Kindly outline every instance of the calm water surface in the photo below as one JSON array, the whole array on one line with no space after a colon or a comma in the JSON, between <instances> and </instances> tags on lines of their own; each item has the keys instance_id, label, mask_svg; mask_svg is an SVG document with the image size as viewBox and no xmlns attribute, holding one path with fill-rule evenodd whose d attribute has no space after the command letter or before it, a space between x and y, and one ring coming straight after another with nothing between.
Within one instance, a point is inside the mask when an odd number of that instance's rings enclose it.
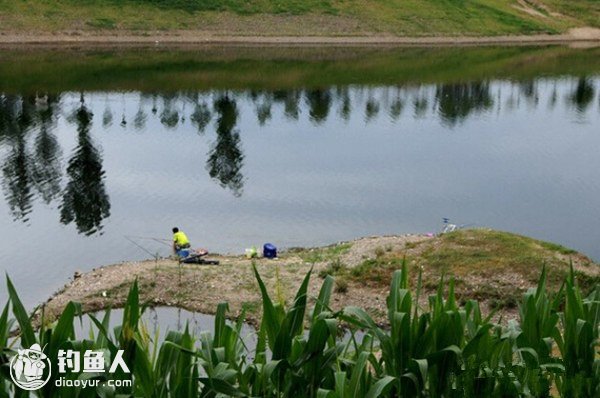
<instances>
[{"instance_id":1,"label":"calm water surface","mask_svg":"<svg viewBox=\"0 0 600 398\"><path fill-rule=\"evenodd\" d=\"M150 307L145 310L141 317L141 320L149 334L152 338L158 334L159 338L164 339L170 331L178 331L183 332L187 325L189 333L199 339L202 333L207 331L214 332L215 317L211 315L201 314L187 311L179 308L165 307ZM98 329L89 317L85 314L79 322L74 323L76 337L81 339L89 337L91 330L96 337L99 333ZM256 345L257 336L254 328L248 324L243 324L241 329L240 336L246 345L253 349ZM107 330L112 337L114 328L122 325L123 313L123 309L115 309L110 312L110 321ZM102 311L92 315L101 322L107 312Z\"/></svg>"},{"instance_id":2,"label":"calm water surface","mask_svg":"<svg viewBox=\"0 0 600 398\"><path fill-rule=\"evenodd\" d=\"M242 253L244 248L270 241L280 247L320 245L367 235L436 232L444 216L456 223L506 230L564 244L600 260L600 78L597 65L590 65L588 73L529 76L525 79L490 76L447 81L325 85L276 88L207 87L171 90L145 89L108 89L30 90L9 90L0 95L0 166L2 193L0 204L0 265L11 277L29 308L41 301L65 283L74 272L121 261L148 258L149 254L126 239L130 237L150 253L169 254L168 246L146 237L169 238L171 226L183 228L195 245L216 252ZM0 298L6 298L3 284Z\"/></svg>"}]
</instances>

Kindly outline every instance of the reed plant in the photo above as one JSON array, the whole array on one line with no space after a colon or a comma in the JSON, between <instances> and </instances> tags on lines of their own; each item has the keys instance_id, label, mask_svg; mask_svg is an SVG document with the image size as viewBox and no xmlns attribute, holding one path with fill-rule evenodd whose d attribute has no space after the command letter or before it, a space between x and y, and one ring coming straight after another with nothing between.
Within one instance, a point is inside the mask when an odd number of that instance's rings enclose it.
<instances>
[{"instance_id":1,"label":"reed plant","mask_svg":"<svg viewBox=\"0 0 600 398\"><path fill-rule=\"evenodd\" d=\"M335 284L333 276L326 276L317 297L309 297L308 288L312 270L308 272L289 307L280 300L274 301L255 267L254 272L262 300L263 312L255 347L247 347L242 335L243 313L236 322L227 321L228 307L224 302L216 308L214 331L193 335L187 326L182 331L171 331L161 340L157 333L151 336L141 319L145 307L140 301L137 283L132 284L120 324L110 330L110 310L101 319L88 314L93 324L89 337L75 336L74 325L83 316L79 304L69 302L57 321L47 325L43 319L37 332L12 283L7 277L8 300L0 314L0 397L214 397L309 397L324 398L395 397L548 397L600 397L600 283L596 285L589 296L583 297L572 270L559 291L553 293L546 290L547 272L543 268L536 288L527 292L520 303L518 317L505 324L492 322L492 315L484 316L477 301L471 300L461 305L456 297L453 280L441 279L436 293L425 298L419 277L415 289L410 289L407 267L406 262L393 275L387 302L387 325L378 325L364 308L354 307L332 310L330 301ZM60 388L53 383L57 373L53 367L52 381L36 392L23 391L12 383L9 373L9 360L18 345L28 348L35 343L40 344L49 358L55 358L59 350L103 350L107 359L115 358L120 348L132 374L65 374L69 378L116 379L131 378L134 382L128 387Z\"/></svg>"}]
</instances>

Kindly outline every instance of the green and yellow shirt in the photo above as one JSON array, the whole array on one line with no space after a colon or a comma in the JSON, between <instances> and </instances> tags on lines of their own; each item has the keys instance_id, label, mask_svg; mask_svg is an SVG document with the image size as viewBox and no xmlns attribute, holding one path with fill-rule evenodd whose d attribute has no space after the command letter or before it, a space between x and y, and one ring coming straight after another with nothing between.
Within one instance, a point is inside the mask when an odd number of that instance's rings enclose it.
<instances>
[{"instance_id":1,"label":"green and yellow shirt","mask_svg":"<svg viewBox=\"0 0 600 398\"><path fill-rule=\"evenodd\" d=\"M180 246L184 246L189 244L190 243L188 238L184 232L180 231L173 235L173 240L176 245Z\"/></svg>"}]
</instances>

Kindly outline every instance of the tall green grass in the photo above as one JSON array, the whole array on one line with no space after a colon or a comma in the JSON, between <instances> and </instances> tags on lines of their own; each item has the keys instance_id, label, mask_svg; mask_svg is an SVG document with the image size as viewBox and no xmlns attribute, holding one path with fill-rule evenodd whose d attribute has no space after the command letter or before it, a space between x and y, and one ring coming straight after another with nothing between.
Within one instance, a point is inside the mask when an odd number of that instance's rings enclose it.
<instances>
[{"instance_id":1,"label":"tall green grass","mask_svg":"<svg viewBox=\"0 0 600 398\"><path fill-rule=\"evenodd\" d=\"M112 358L120 348L125 350L125 359L133 374L133 386L125 388L58 389L50 382L36 395L47 397L220 397L224 396L349 398L353 397L543 397L557 395L563 397L600 397L600 283L588 297L582 297L572 270L558 293L546 291L546 271L542 270L537 288L526 293L520 303L518 318L503 326L482 315L478 301L469 301L462 307L455 297L453 281L441 280L436 294L426 298L422 297L420 278L414 289L409 288L407 268L404 263L393 275L387 302L388 326L379 325L361 308L350 306L336 312L329 307L335 280L327 275L317 297L308 297L308 287L312 271L306 275L289 309L273 300L255 268L255 275L262 298L263 313L255 348L247 348L241 335L243 314L236 323L227 321L227 303L220 304L216 311L214 331L193 336L187 327L182 331L171 331L160 344L159 336L150 336L140 319L145 307L140 303L137 282L132 286L120 326L108 331L110 310L102 320L90 315L94 327L87 339L75 336L73 324L82 316L78 304L69 303L56 323L41 326L36 332L11 282L7 279L9 298L0 315L0 397L29 395L13 385L8 374L8 361L18 343L25 347L38 342L50 358L55 358L59 349L102 349ZM10 337L13 326L18 328L18 335ZM114 374L112 378L126 378L125 374ZM340 332L343 324L348 331ZM101 374L93 377L107 379Z\"/></svg>"}]
</instances>

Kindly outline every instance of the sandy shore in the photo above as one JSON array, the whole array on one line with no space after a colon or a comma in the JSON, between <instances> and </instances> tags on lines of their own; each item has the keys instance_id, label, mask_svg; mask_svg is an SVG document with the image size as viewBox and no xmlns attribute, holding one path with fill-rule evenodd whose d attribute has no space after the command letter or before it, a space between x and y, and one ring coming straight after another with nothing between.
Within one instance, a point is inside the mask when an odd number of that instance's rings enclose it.
<instances>
[{"instance_id":1,"label":"sandy shore","mask_svg":"<svg viewBox=\"0 0 600 398\"><path fill-rule=\"evenodd\" d=\"M32 34L7 32L0 32L0 45L5 46L40 45L44 46L55 45L121 46L152 45L195 45L210 44L267 46L271 45L310 46L320 45L341 46L435 46L476 45L531 45L554 44L574 44L589 43L593 45L600 42L600 29L590 28L574 28L564 34L556 35L531 35L480 37L459 36L455 37L402 37L387 35L344 36L255 36L247 35L241 36L216 34L212 32L200 31L138 32L122 32L106 34L89 31L80 31Z\"/></svg>"}]
</instances>

